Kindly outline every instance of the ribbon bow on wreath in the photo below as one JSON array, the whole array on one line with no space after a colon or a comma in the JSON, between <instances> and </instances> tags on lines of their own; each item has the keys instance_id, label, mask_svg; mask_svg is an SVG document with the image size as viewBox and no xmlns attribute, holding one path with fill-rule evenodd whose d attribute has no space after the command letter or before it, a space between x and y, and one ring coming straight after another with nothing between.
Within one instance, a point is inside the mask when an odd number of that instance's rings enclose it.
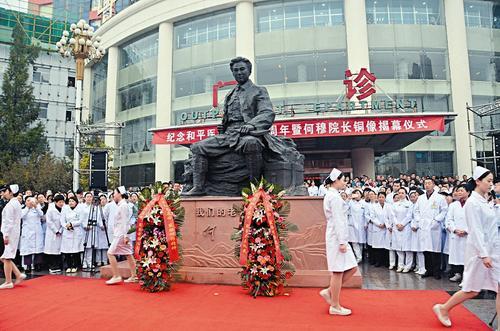
<instances>
[{"instance_id":1,"label":"ribbon bow on wreath","mask_svg":"<svg viewBox=\"0 0 500 331\"><path fill-rule=\"evenodd\" d=\"M155 196L144 208L138 216L137 225L137 230L136 234L138 239L142 237L144 229L144 218L148 217L156 204L158 204L161 209L164 223L165 233L168 243L168 248L169 258L171 262L179 261L179 253L174 219L174 215L165 199L165 195L161 193ZM141 240L137 240L134 248L135 258L140 259Z\"/></svg>"}]
</instances>

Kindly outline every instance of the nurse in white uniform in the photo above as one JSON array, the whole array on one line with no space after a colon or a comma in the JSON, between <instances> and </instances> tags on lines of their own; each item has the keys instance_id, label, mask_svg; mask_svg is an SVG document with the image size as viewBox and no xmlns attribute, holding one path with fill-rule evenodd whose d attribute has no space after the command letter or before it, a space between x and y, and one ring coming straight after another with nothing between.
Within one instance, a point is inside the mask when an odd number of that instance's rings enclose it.
<instances>
[{"instance_id":1,"label":"nurse in white uniform","mask_svg":"<svg viewBox=\"0 0 500 331\"><path fill-rule=\"evenodd\" d=\"M349 234L349 241L352 245L358 264L362 259L363 244L366 243L366 233L365 208L366 202L361 199L361 191L356 189L352 193L352 199L348 202L349 210L348 214Z\"/></svg>"},{"instance_id":2,"label":"nurse in white uniform","mask_svg":"<svg viewBox=\"0 0 500 331\"><path fill-rule=\"evenodd\" d=\"M122 279L119 273L118 267L118 263L116 259L116 255L121 255L126 256L129 266L131 274L131 277L125 280L126 283L132 283L137 282L136 271L136 262L133 256L133 249L130 238L128 236L128 231L130 228L131 211L126 200L127 194L125 187L121 186L115 190L113 197L114 201L117 205L116 214L113 227L113 240L108 251L108 258L113 272L113 276L110 280L106 281L106 284L111 285L121 283Z\"/></svg>"},{"instance_id":3,"label":"nurse in white uniform","mask_svg":"<svg viewBox=\"0 0 500 331\"><path fill-rule=\"evenodd\" d=\"M37 200L33 197L29 197L26 202L26 206L22 211L22 228L20 242L20 254L23 259L23 264L28 272L31 272L33 263L39 264L42 257L41 255L44 250L44 239L45 239L42 226L43 214L41 207L37 204Z\"/></svg>"},{"instance_id":4,"label":"nurse in white uniform","mask_svg":"<svg viewBox=\"0 0 500 331\"><path fill-rule=\"evenodd\" d=\"M2 211L2 224L0 230L3 236L5 246L4 251L0 259L4 265L5 282L0 286L0 290L5 289L10 289L14 288L14 284L12 281L12 273L14 273L16 277L15 285L19 284L26 278L25 274L20 272L16 265L11 261L15 259L20 238L21 226L21 214L22 210L18 198L19 189L18 185L14 184L7 187L3 197L9 201Z\"/></svg>"},{"instance_id":5,"label":"nurse in white uniform","mask_svg":"<svg viewBox=\"0 0 500 331\"><path fill-rule=\"evenodd\" d=\"M331 273L330 288L321 290L320 294L330 306L328 311L332 315L339 315L346 316L351 314L351 310L345 308L340 305L340 293L342 285L352 277L357 269L357 263L353 252L348 242L348 232L347 215L345 211L345 202L341 197L339 191L343 190L346 186L342 172L335 167L325 181L325 186L329 187L323 203L327 224L325 239L326 243L326 250L328 269Z\"/></svg>"},{"instance_id":6,"label":"nurse in white uniform","mask_svg":"<svg viewBox=\"0 0 500 331\"><path fill-rule=\"evenodd\" d=\"M500 238L494 208L485 197L492 188L493 179L493 175L488 169L481 167L476 167L473 174L473 178L469 183L472 192L465 205L465 216L469 232L466 245L465 254L465 266L462 290L458 291L445 304L437 304L432 308L440 322L445 326L450 327L452 323L449 317L449 313L451 309L467 300L475 297L482 289L493 291L498 294L498 290L500 281ZM500 295L497 295L496 302L496 307L497 313L500 313Z\"/></svg>"},{"instance_id":7,"label":"nurse in white uniform","mask_svg":"<svg viewBox=\"0 0 500 331\"><path fill-rule=\"evenodd\" d=\"M82 223L80 216L80 208L78 204L78 197L70 197L68 200L68 205L62 210L61 217L61 226L63 230L62 234L61 249L61 253L63 253L64 258L67 268L65 273L76 273L80 262L80 253L82 249L80 230Z\"/></svg>"},{"instance_id":8,"label":"nurse in white uniform","mask_svg":"<svg viewBox=\"0 0 500 331\"><path fill-rule=\"evenodd\" d=\"M423 276L426 272L424 255L420 239L420 233L421 235L420 227L418 219L415 214L416 203L419 197L419 192L415 190L416 191L410 191L410 202L412 203L410 212L411 214L411 219L410 224L412 232L411 235L411 251L415 253L416 259L415 273Z\"/></svg>"},{"instance_id":9,"label":"nurse in white uniform","mask_svg":"<svg viewBox=\"0 0 500 331\"><path fill-rule=\"evenodd\" d=\"M448 211L445 224L449 234L449 259L448 263L450 264L453 275L450 279L450 281L457 282L461 282L464 266L464 257L468 231L465 215L465 211L464 207L469 194L465 185L460 185L455 188L455 193L457 196L457 201L455 201L449 205Z\"/></svg>"},{"instance_id":10,"label":"nurse in white uniform","mask_svg":"<svg viewBox=\"0 0 500 331\"><path fill-rule=\"evenodd\" d=\"M412 233L410 224L412 216L411 210L412 204L407 198L405 188L401 188L396 192L397 200L393 205L395 219L395 223L392 234L392 249L396 251L398 258L398 267L397 272L401 272L408 273L413 265L413 252L411 252L411 235Z\"/></svg>"}]
</instances>

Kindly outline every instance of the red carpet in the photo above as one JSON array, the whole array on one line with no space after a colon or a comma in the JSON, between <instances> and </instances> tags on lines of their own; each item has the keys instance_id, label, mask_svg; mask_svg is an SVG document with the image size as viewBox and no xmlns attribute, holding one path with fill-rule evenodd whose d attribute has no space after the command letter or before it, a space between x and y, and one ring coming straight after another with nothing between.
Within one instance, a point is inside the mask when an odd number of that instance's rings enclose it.
<instances>
[{"instance_id":1,"label":"red carpet","mask_svg":"<svg viewBox=\"0 0 500 331\"><path fill-rule=\"evenodd\" d=\"M14 290L8 290L0 292L0 330L84 330L88 331L113 330L267 330L385 330L445 330L434 317L431 308L434 303L445 300L449 295L441 291L385 291L346 289L343 293L343 304L353 310L353 315L349 317L328 316L328 307L315 289L291 289L289 296L254 299L248 296L238 287L210 285L175 284L171 292L151 294L141 291L137 284L106 286L102 280L59 276L46 276L25 282ZM451 312L455 330L488 330L487 326L462 306Z\"/></svg>"}]
</instances>

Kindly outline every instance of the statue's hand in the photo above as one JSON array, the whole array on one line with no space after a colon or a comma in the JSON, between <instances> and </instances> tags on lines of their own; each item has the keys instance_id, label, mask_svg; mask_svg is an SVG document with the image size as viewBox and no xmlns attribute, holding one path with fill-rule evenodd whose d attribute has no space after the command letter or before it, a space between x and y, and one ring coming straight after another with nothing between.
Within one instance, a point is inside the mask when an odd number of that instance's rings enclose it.
<instances>
[{"instance_id":1,"label":"statue's hand","mask_svg":"<svg viewBox=\"0 0 500 331\"><path fill-rule=\"evenodd\" d=\"M243 134L247 134L254 130L255 129L253 125L247 124L243 125L240 129L240 133Z\"/></svg>"}]
</instances>

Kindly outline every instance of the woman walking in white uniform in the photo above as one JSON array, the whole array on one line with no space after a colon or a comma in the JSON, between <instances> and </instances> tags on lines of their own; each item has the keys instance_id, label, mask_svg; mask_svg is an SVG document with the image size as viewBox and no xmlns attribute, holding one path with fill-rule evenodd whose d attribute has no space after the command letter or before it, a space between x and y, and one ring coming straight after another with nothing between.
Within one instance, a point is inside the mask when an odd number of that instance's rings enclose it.
<instances>
[{"instance_id":1,"label":"woman walking in white uniform","mask_svg":"<svg viewBox=\"0 0 500 331\"><path fill-rule=\"evenodd\" d=\"M485 196L491 189L493 181L493 175L488 169L481 167L476 167L473 174L473 179L469 182L472 192L465 204L465 216L469 232L467 239L465 254L465 266L462 290L458 291L445 304L437 304L432 308L440 322L445 326L450 327L452 323L449 317L449 313L451 309L467 300L475 297L482 289L493 291L497 293L496 305L497 314L500 312L500 295L498 295L498 291L500 280L500 239L493 206L489 204Z\"/></svg>"},{"instance_id":2,"label":"woman walking in white uniform","mask_svg":"<svg viewBox=\"0 0 500 331\"><path fill-rule=\"evenodd\" d=\"M4 245L5 243L4 251L0 259L4 265L5 282L0 286L0 290L5 289L11 289L23 281L26 277L25 273L21 273L13 261L15 259L20 238L21 226L21 206L17 197L18 195L19 189L18 185L14 184L7 187L3 198L9 201L2 211L2 223L0 231L3 235ZM12 273L14 273L16 277L15 283L12 282Z\"/></svg>"},{"instance_id":3,"label":"woman walking in white uniform","mask_svg":"<svg viewBox=\"0 0 500 331\"><path fill-rule=\"evenodd\" d=\"M117 206L113 229L113 240L108 251L108 258L110 262L113 274L113 276L110 280L106 281L106 284L111 285L121 283L122 279L119 273L118 267L118 263L116 259L116 255L121 255L126 256L129 266L131 274L131 277L125 280L125 282L130 283L137 282L136 271L136 262L133 256L133 248L128 233L131 215L131 211L126 200L127 197L125 188L121 186L114 191L113 199Z\"/></svg>"},{"instance_id":4,"label":"woman walking in white uniform","mask_svg":"<svg viewBox=\"0 0 500 331\"><path fill-rule=\"evenodd\" d=\"M334 168L325 181L325 186L329 187L323 203L324 211L327 221L327 225L325 238L328 269L331 273L330 287L319 292L320 294L330 306L329 311L330 315L339 315L346 316L351 314L351 310L340 306L340 294L342 285L353 276L357 269L357 262L351 247L348 243L348 231L347 216L345 212L344 202L340 195L339 191L344 189L346 185L341 170Z\"/></svg>"}]
</instances>

